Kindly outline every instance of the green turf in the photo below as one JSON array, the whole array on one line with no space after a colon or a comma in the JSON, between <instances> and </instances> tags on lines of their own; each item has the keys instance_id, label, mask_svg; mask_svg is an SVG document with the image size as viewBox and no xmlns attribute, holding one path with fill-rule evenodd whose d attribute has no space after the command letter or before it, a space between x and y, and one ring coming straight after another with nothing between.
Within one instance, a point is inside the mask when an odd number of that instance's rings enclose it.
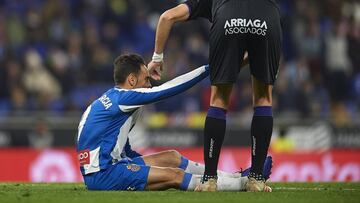
<instances>
[{"instance_id":1,"label":"green turf","mask_svg":"<svg viewBox=\"0 0 360 203\"><path fill-rule=\"evenodd\" d=\"M205 193L174 191L176 190L156 192L137 192L115 191L87 191L82 184L64 184L26 183L0 183L0 203L27 202L41 203L62 202L70 203L75 202L79 202L90 203L94 202L99 203L112 202L120 203L129 202L133 203L142 202L167 202L165 203L182 202L186 203L193 202L220 203L237 202L241 203L248 202L265 202L269 203L294 202L360 202L360 183L273 183L269 185L274 189L272 193L227 192Z\"/></svg>"}]
</instances>

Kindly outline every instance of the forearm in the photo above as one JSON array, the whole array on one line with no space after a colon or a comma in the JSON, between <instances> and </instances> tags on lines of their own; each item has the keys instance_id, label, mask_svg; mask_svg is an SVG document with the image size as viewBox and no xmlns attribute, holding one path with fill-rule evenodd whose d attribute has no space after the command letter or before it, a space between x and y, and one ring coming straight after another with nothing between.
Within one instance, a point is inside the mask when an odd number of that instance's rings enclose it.
<instances>
[{"instance_id":1,"label":"forearm","mask_svg":"<svg viewBox=\"0 0 360 203\"><path fill-rule=\"evenodd\" d=\"M167 40L169 36L169 34L174 23L174 21L164 16L165 12L160 18L157 26L155 44L155 48L154 52L158 54L162 54Z\"/></svg>"},{"instance_id":2,"label":"forearm","mask_svg":"<svg viewBox=\"0 0 360 203\"><path fill-rule=\"evenodd\" d=\"M195 85L209 75L209 69L207 65L198 68L192 71L177 77L159 86L154 87L150 90L153 94L153 96L151 99L150 103L158 101L178 94L183 92Z\"/></svg>"},{"instance_id":3,"label":"forearm","mask_svg":"<svg viewBox=\"0 0 360 203\"><path fill-rule=\"evenodd\" d=\"M183 92L190 88L205 78L209 75L209 70L208 66L202 66L186 74L177 77L172 80L165 83L159 86L151 88L143 88L128 90L119 98L119 105L121 105L122 110L137 108L140 106L151 103L159 101L178 94Z\"/></svg>"},{"instance_id":4,"label":"forearm","mask_svg":"<svg viewBox=\"0 0 360 203\"><path fill-rule=\"evenodd\" d=\"M189 16L189 10L187 6L183 4L180 4L180 5L174 8L168 10L161 15L157 26L155 44L155 53L159 54L163 53L165 45L172 27L176 22L185 21Z\"/></svg>"}]
</instances>

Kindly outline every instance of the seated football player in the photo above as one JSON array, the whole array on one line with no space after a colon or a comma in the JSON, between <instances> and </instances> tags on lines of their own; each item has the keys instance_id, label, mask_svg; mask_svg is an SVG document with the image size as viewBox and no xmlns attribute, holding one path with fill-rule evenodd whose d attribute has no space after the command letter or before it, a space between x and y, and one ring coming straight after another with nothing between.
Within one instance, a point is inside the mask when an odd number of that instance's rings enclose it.
<instances>
[{"instance_id":1,"label":"seated football player","mask_svg":"<svg viewBox=\"0 0 360 203\"><path fill-rule=\"evenodd\" d=\"M86 187L90 190L164 190L172 188L183 190L193 190L200 182L204 169L203 165L187 159L174 150L166 151L144 156L132 150L130 145L128 136L140 115L142 106L159 101L183 92L190 88L208 76L209 72L208 66L202 66L186 74L180 76L157 87L151 87L149 74L144 61L139 55L132 54L118 56L114 62L114 78L115 86L107 91L100 97L91 103L83 114L78 127L77 149L81 172L83 176ZM248 169L240 173L228 173L219 171L218 190L243 191L248 180L247 175ZM268 156L264 169L264 176L268 178L271 172L272 159Z\"/></svg>"}]
</instances>

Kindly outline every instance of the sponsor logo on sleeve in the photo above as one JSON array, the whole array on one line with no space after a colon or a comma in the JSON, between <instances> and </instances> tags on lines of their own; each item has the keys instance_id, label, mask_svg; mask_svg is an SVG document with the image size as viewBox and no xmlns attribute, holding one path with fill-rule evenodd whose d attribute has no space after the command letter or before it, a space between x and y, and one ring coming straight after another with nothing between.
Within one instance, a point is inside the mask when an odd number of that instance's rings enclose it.
<instances>
[{"instance_id":1,"label":"sponsor logo on sleeve","mask_svg":"<svg viewBox=\"0 0 360 203\"><path fill-rule=\"evenodd\" d=\"M78 153L78 159L81 166L85 165L86 164L90 164L90 150L88 149L84 149L86 150L83 150L79 152Z\"/></svg>"}]
</instances>

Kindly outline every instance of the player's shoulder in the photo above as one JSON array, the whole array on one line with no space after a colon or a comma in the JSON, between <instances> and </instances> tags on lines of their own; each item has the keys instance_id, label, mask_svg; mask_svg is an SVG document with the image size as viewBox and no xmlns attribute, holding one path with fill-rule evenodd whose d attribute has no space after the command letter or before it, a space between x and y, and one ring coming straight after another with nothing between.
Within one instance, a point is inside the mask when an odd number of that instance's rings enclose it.
<instances>
[{"instance_id":1,"label":"player's shoulder","mask_svg":"<svg viewBox=\"0 0 360 203\"><path fill-rule=\"evenodd\" d=\"M103 94L109 97L109 99L116 103L121 103L121 101L125 101L133 99L132 98L132 93L136 92L136 91L128 89L118 88L120 87L115 87L111 89L110 89L105 93Z\"/></svg>"},{"instance_id":2,"label":"player's shoulder","mask_svg":"<svg viewBox=\"0 0 360 203\"><path fill-rule=\"evenodd\" d=\"M107 92L112 96L110 97L116 97L116 99L120 99L119 98L124 96L131 90L126 89L118 88L120 87L115 87L111 89Z\"/></svg>"},{"instance_id":3,"label":"player's shoulder","mask_svg":"<svg viewBox=\"0 0 360 203\"><path fill-rule=\"evenodd\" d=\"M114 87L110 89L105 92L105 93L101 96L106 95L111 99L118 99L119 97L120 96L121 96L128 92L130 90L120 88L118 87Z\"/></svg>"},{"instance_id":4,"label":"player's shoulder","mask_svg":"<svg viewBox=\"0 0 360 203\"><path fill-rule=\"evenodd\" d=\"M187 0L183 2L182 3L186 4L191 7L206 6L212 6L213 4L213 2L216 3L216 1L214 2L213 0Z\"/></svg>"},{"instance_id":5,"label":"player's shoulder","mask_svg":"<svg viewBox=\"0 0 360 203\"><path fill-rule=\"evenodd\" d=\"M103 93L100 97L95 100L93 104L102 104L99 106L103 106L106 110L111 109L112 105L117 103L118 93L115 88L112 88Z\"/></svg>"}]
</instances>

